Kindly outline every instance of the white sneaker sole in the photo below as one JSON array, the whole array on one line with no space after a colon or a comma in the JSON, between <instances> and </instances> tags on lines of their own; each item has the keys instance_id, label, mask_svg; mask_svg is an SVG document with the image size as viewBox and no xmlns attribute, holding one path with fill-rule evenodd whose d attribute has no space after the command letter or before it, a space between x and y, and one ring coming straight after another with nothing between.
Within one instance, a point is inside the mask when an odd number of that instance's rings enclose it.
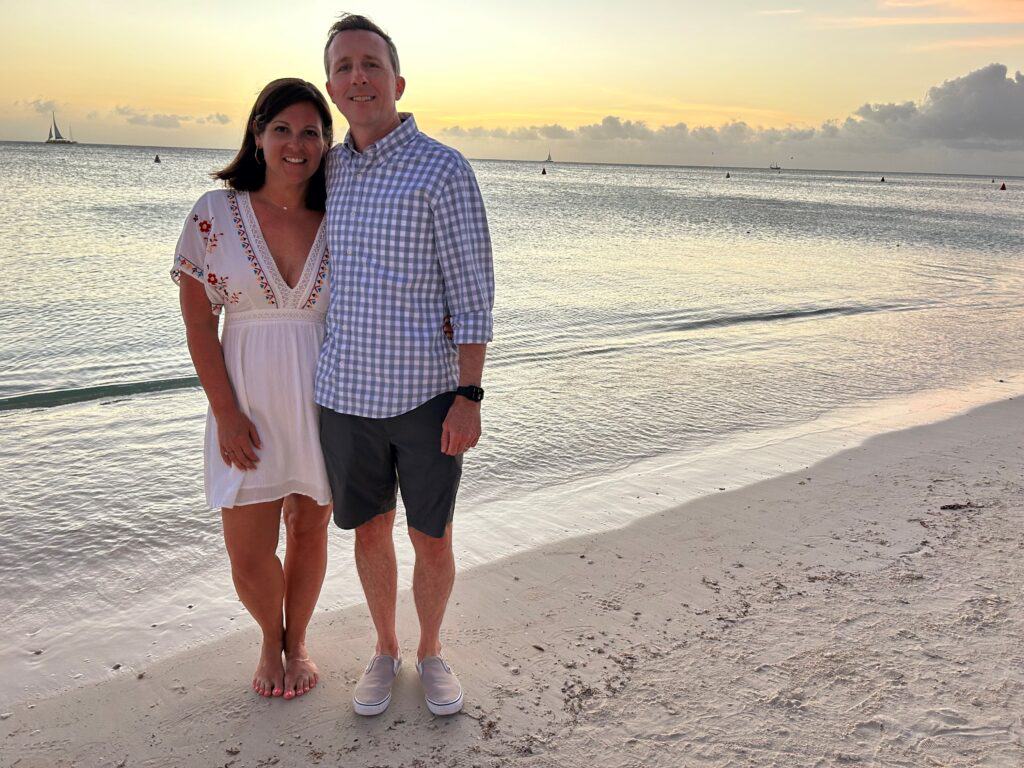
<instances>
[{"instance_id":1,"label":"white sneaker sole","mask_svg":"<svg viewBox=\"0 0 1024 768\"><path fill-rule=\"evenodd\" d=\"M391 699L390 693L387 698L381 702L376 704L366 704L353 700L353 708L356 714L363 716L374 716L383 713L389 706Z\"/></svg>"},{"instance_id":2,"label":"white sneaker sole","mask_svg":"<svg viewBox=\"0 0 1024 768\"><path fill-rule=\"evenodd\" d=\"M425 699L428 708L434 715L443 716L452 715L457 713L463 709L463 696L460 692L459 698L453 702L445 704L438 704L433 702L429 699Z\"/></svg>"}]
</instances>

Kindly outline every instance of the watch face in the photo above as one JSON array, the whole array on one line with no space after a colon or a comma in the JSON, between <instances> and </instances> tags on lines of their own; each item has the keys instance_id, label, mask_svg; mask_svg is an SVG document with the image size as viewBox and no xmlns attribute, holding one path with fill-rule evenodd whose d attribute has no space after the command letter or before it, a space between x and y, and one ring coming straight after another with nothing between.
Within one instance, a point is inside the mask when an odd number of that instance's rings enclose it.
<instances>
[{"instance_id":1,"label":"watch face","mask_svg":"<svg viewBox=\"0 0 1024 768\"><path fill-rule=\"evenodd\" d=\"M466 386L457 388L457 394L461 395L474 402L478 402L482 401L484 395L484 391L482 388L474 386Z\"/></svg>"}]
</instances>

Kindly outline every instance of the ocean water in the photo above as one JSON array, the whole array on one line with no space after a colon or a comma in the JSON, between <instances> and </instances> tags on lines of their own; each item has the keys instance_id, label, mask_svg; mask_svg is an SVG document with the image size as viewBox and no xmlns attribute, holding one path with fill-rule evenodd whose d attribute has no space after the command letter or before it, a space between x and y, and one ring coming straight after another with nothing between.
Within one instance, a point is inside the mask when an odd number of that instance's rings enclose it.
<instances>
[{"instance_id":1,"label":"ocean water","mask_svg":"<svg viewBox=\"0 0 1024 768\"><path fill-rule=\"evenodd\" d=\"M1005 193L988 178L889 174L822 172L712 169L554 164L543 178L537 163L474 161L492 227L498 296L485 376L484 438L468 457L456 521L460 563L472 564L536 542L540 528L567 536L593 527L589 513L638 467L648 479L734 444L756 446L760 435L805 430L858 407L998 381L1024 369L1023 180L1010 180ZM206 405L189 360L169 268L174 244L191 203L212 185L207 175L232 157L225 151L0 143L0 483L4 502L0 507L0 616L0 676L7 681L0 703L54 690L137 666L250 623L233 595L217 515L203 506L201 440ZM334 531L323 610L360 600L347 534ZM672 499L647 500L648 512Z\"/></svg>"}]
</instances>

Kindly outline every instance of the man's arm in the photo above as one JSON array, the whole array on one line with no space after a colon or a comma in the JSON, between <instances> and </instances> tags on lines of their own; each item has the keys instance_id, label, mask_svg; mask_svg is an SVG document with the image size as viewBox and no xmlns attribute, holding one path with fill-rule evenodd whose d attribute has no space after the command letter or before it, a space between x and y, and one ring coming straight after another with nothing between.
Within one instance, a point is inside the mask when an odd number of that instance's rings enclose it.
<instances>
[{"instance_id":1,"label":"man's arm","mask_svg":"<svg viewBox=\"0 0 1024 768\"><path fill-rule=\"evenodd\" d=\"M435 240L445 286L445 299L450 311L454 342L459 349L459 386L481 386L487 344L492 338L494 287L492 251L484 204L471 167L463 161L463 165L456 170L448 180L433 206ZM480 404L457 395L443 425L441 452L455 456L476 445L481 433Z\"/></svg>"},{"instance_id":2,"label":"man's arm","mask_svg":"<svg viewBox=\"0 0 1024 768\"><path fill-rule=\"evenodd\" d=\"M481 434L481 403L472 401L462 396L456 396L443 425L441 443L441 451L448 455L458 455L476 446ZM458 346L459 352L459 386L481 386L486 349L486 344L463 344Z\"/></svg>"}]
</instances>

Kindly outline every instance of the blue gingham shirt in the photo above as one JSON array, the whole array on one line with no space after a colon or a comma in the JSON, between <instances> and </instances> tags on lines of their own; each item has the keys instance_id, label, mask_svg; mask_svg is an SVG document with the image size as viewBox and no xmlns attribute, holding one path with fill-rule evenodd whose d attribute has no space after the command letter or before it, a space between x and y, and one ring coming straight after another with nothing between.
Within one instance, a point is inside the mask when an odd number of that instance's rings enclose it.
<instances>
[{"instance_id":1,"label":"blue gingham shirt","mask_svg":"<svg viewBox=\"0 0 1024 768\"><path fill-rule=\"evenodd\" d=\"M440 393L454 390L458 384L458 345L491 342L494 284L491 245L483 202L471 166L458 152L420 133L412 116L403 114L401 125L361 153L356 151L349 136L329 153L327 169L327 228L331 295L325 339L320 355L315 382L315 402L337 412L382 419L408 412ZM443 333L444 316L450 315L455 338L449 340Z\"/></svg>"}]
</instances>

